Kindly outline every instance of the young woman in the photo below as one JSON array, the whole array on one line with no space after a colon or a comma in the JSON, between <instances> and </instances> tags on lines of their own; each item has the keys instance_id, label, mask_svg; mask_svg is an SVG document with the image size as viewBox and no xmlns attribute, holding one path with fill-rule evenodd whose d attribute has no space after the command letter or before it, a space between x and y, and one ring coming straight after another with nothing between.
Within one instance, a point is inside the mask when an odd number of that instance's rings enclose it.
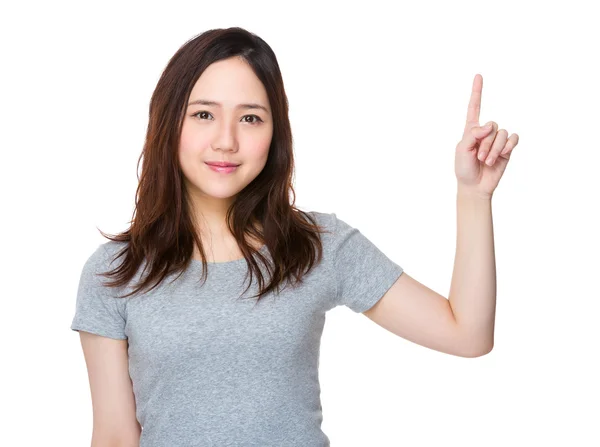
<instances>
[{"instance_id":1,"label":"young woman","mask_svg":"<svg viewBox=\"0 0 600 447\"><path fill-rule=\"evenodd\" d=\"M341 304L365 315L389 331L421 345L458 356L471 357L485 354L492 349L495 308L495 279L490 201L517 137L507 138L505 130L478 127L481 77L476 76L464 137L457 147L459 226L457 258L449 300L414 280L363 235L332 213L298 211L290 197L294 164L287 98L275 53L261 38L241 28L212 29L185 43L170 60L152 96L148 128L134 215L128 230L99 245L82 269L72 330L79 331L90 381L94 416L93 445L170 446L328 446L330 441L321 428L322 416L318 375L319 345L327 311ZM476 159L478 152L497 162L489 167ZM477 283L469 283L470 275L477 275Z\"/></svg>"}]
</instances>

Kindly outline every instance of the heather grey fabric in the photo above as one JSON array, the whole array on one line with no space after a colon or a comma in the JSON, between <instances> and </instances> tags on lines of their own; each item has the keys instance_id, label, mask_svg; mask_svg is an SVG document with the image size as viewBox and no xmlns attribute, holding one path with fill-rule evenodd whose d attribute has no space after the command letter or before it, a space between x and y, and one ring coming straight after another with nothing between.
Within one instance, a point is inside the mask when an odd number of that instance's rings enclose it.
<instances>
[{"instance_id":1,"label":"heather grey fabric","mask_svg":"<svg viewBox=\"0 0 600 447\"><path fill-rule=\"evenodd\" d=\"M109 265L112 256L124 245L111 241L101 244L89 258L82 269L71 330L85 331L116 339L128 339L129 366L136 402L136 416L142 427L140 447L243 446L272 447L321 447L330 445L329 439L321 429L322 413L318 372L320 345L326 311L343 304L357 313L371 308L404 272L357 229L350 226L334 214L311 211L317 222L333 233L323 235L324 260L305 277L302 285L266 296L255 306L250 296L259 290L255 277L251 288L239 299L247 284L245 259L221 263L209 263L207 283L200 286L201 261L193 260L191 266L176 280L174 275L169 276L153 291L123 299L114 297L132 288L108 289L100 283L107 280L93 274L115 267L118 260ZM264 245L260 252L269 255Z\"/></svg>"}]
</instances>

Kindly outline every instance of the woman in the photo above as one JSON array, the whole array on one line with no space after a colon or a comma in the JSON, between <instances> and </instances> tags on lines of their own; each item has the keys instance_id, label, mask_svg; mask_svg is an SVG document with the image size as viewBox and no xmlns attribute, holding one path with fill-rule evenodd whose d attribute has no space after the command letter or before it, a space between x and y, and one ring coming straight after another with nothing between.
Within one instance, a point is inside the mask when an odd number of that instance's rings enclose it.
<instances>
[{"instance_id":1,"label":"woman","mask_svg":"<svg viewBox=\"0 0 600 447\"><path fill-rule=\"evenodd\" d=\"M151 98L149 122L134 216L129 229L100 245L85 263L79 283L76 312L70 329L79 331L88 370L94 413L93 445L139 445L143 447L193 445L328 446L330 441L321 428L322 416L318 375L319 345L327 311L341 304L360 312L393 333L430 348L467 358L488 353L492 346L495 300L490 200L515 141L494 125L487 129L478 126L481 77L476 77L464 137L457 147L457 177L459 181L459 245L450 301L410 277L364 236L333 213L299 211L290 200L294 165L287 99L275 54L261 38L241 28L209 30L184 44L168 63ZM466 287L468 270L482 275L477 288ZM475 157L487 152L497 165L487 167ZM101 281L102 274L114 281Z\"/></svg>"}]
</instances>

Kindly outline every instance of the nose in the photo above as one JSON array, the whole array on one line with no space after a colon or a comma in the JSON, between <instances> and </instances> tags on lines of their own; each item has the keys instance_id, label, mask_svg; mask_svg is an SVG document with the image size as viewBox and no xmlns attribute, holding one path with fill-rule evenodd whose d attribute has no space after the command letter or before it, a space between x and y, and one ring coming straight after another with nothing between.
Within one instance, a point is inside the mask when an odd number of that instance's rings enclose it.
<instances>
[{"instance_id":1,"label":"nose","mask_svg":"<svg viewBox=\"0 0 600 447\"><path fill-rule=\"evenodd\" d=\"M213 142L212 147L215 150L220 150L224 151L233 152L237 151L237 142L235 130L235 123L230 123L226 120L223 120L218 129Z\"/></svg>"}]
</instances>

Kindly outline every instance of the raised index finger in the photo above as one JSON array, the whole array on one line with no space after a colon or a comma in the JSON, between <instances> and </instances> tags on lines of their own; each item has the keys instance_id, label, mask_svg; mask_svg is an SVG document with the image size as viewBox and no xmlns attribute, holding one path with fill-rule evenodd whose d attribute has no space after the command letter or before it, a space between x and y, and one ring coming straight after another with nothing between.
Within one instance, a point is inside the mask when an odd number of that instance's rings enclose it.
<instances>
[{"instance_id":1,"label":"raised index finger","mask_svg":"<svg viewBox=\"0 0 600 447\"><path fill-rule=\"evenodd\" d=\"M479 120L481 104L482 88L483 80L481 74L476 74L473 83L471 95L468 107L466 127L479 126Z\"/></svg>"}]
</instances>

